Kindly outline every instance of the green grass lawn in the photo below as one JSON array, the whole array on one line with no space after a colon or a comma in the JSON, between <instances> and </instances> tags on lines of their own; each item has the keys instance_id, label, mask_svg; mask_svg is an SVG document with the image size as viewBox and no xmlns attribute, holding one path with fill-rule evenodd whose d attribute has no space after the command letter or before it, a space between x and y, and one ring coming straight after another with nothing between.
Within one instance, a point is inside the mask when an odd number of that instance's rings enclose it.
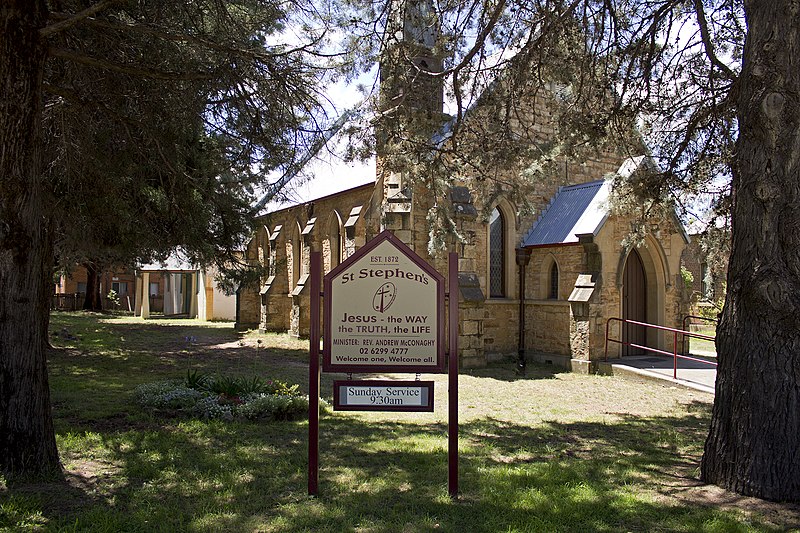
<instances>
[{"instance_id":1,"label":"green grass lawn","mask_svg":"<svg viewBox=\"0 0 800 533\"><path fill-rule=\"evenodd\" d=\"M422 376L436 381L434 413L324 413L321 420L320 496L307 497L307 422L210 422L145 412L132 402L132 390L140 383L184 376L188 370L287 380L308 388L308 343L283 336L234 331L230 324L124 318L93 314L56 313L51 324L50 381L58 444L65 472L64 480L32 483L0 481L0 531L454 531L458 532L555 531L768 531L800 526L800 512L795 508L743 498L698 483L698 465L710 417L711 396L666 384L557 372L550 366L530 366L526 378L515 376L512 363L463 373L460 377L460 499L452 502L447 494L447 376ZM334 376L324 374L322 392L329 401Z\"/></svg>"}]
</instances>

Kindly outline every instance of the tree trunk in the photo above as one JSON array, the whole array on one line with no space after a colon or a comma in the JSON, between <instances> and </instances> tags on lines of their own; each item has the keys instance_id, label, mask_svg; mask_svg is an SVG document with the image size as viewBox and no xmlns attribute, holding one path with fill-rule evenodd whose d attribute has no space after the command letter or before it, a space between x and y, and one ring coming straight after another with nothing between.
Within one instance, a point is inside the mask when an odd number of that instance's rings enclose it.
<instances>
[{"instance_id":1,"label":"tree trunk","mask_svg":"<svg viewBox=\"0 0 800 533\"><path fill-rule=\"evenodd\" d=\"M717 336L719 363L711 428L700 469L703 480L740 493L777 501L800 501L800 69L796 63L800 55L800 6L792 0L752 1L744 1L748 28L738 95L739 134L734 172L733 244L728 274L728 293Z\"/></svg>"},{"instance_id":2,"label":"tree trunk","mask_svg":"<svg viewBox=\"0 0 800 533\"><path fill-rule=\"evenodd\" d=\"M84 310L98 311L102 311L102 301L100 283L100 270L98 267L96 262L92 261L83 264L87 272L86 292L83 307Z\"/></svg>"},{"instance_id":3,"label":"tree trunk","mask_svg":"<svg viewBox=\"0 0 800 533\"><path fill-rule=\"evenodd\" d=\"M51 239L42 204L41 143L40 137L42 81L46 50L38 31L45 23L47 16L46 3L42 0L6 0L0 13L0 183L0 470L8 475L31 474L50 474L60 471L52 421L46 363L48 301L50 290Z\"/></svg>"}]
</instances>

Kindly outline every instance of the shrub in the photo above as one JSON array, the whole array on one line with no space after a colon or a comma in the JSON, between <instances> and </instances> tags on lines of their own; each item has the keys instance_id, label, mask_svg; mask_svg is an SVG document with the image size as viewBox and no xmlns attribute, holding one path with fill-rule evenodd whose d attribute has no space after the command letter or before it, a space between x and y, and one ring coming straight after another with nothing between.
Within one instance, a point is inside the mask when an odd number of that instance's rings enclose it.
<instances>
[{"instance_id":1,"label":"shrub","mask_svg":"<svg viewBox=\"0 0 800 533\"><path fill-rule=\"evenodd\" d=\"M685 267L681 265L680 272L683 282L686 290L688 294L691 294L693 286L694 278L693 273Z\"/></svg>"},{"instance_id":2,"label":"shrub","mask_svg":"<svg viewBox=\"0 0 800 533\"><path fill-rule=\"evenodd\" d=\"M208 385L212 378L207 374L201 373L196 370L187 370L187 376L185 382L186 387L197 390L203 391L208 390Z\"/></svg>"},{"instance_id":3,"label":"shrub","mask_svg":"<svg viewBox=\"0 0 800 533\"><path fill-rule=\"evenodd\" d=\"M200 418L207 419L212 419L233 420L234 416L234 406L230 404L221 404L218 396L209 396L199 400L194 407L194 411Z\"/></svg>"},{"instance_id":4,"label":"shrub","mask_svg":"<svg viewBox=\"0 0 800 533\"><path fill-rule=\"evenodd\" d=\"M257 393L266 392L266 383L262 379L255 375L253 378L249 380L246 378L240 378L238 382L240 389L239 395L242 396Z\"/></svg>"},{"instance_id":5,"label":"shrub","mask_svg":"<svg viewBox=\"0 0 800 533\"><path fill-rule=\"evenodd\" d=\"M260 377L256 376L250 379L242 377L217 376L215 377L210 377L201 385L205 389L218 394L223 394L229 397L241 397L249 394L260 393L276 394L289 393L298 389L297 384L291 387L282 382L264 381Z\"/></svg>"},{"instance_id":6,"label":"shrub","mask_svg":"<svg viewBox=\"0 0 800 533\"><path fill-rule=\"evenodd\" d=\"M147 408L167 408L185 411L204 419L232 420L237 417L242 417L252 420L287 420L302 417L308 410L309 402L307 397L301 396L298 385L290 385L281 381L263 380L259 377L247 378L236 378L225 376L211 376L194 371L187 371L187 377L182 381L165 381L140 385L134 390L134 399L141 406Z\"/></svg>"},{"instance_id":7,"label":"shrub","mask_svg":"<svg viewBox=\"0 0 800 533\"><path fill-rule=\"evenodd\" d=\"M296 396L300 395L299 389L299 385L295 384L290 386L285 382L276 380L272 381L268 381L266 384L265 390L261 391L270 394L277 395Z\"/></svg>"},{"instance_id":8,"label":"shrub","mask_svg":"<svg viewBox=\"0 0 800 533\"><path fill-rule=\"evenodd\" d=\"M309 401L307 396L297 396L265 394L262 393L249 396L244 403L238 407L238 413L243 416L251 420L260 419L287 420L296 419L307 413L309 405Z\"/></svg>"},{"instance_id":9,"label":"shrub","mask_svg":"<svg viewBox=\"0 0 800 533\"><path fill-rule=\"evenodd\" d=\"M115 307L119 307L120 305L120 300L119 296L116 291L113 290L113 289L109 291L107 295L107 299L112 303L113 303Z\"/></svg>"},{"instance_id":10,"label":"shrub","mask_svg":"<svg viewBox=\"0 0 800 533\"><path fill-rule=\"evenodd\" d=\"M207 387L209 391L219 395L224 395L230 397L235 397L241 395L241 387L238 379L227 376L215 376L209 380Z\"/></svg>"},{"instance_id":11,"label":"shrub","mask_svg":"<svg viewBox=\"0 0 800 533\"><path fill-rule=\"evenodd\" d=\"M164 381L139 385L134 392L134 397L135 401L144 407L155 408L188 409L194 407L196 403L207 395L202 392L185 386L179 382L171 381Z\"/></svg>"}]
</instances>

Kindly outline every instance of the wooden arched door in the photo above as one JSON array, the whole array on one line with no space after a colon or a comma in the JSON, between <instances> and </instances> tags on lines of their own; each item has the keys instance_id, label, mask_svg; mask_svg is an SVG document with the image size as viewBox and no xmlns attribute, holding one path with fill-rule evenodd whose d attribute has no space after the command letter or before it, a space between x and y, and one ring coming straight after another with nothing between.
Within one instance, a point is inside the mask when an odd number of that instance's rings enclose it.
<instances>
[{"instance_id":1,"label":"wooden arched door","mask_svg":"<svg viewBox=\"0 0 800 533\"><path fill-rule=\"evenodd\" d=\"M646 302L647 282L643 263L640 256L636 250L632 250L626 261L623 276L623 292L622 297L623 319L647 322ZM633 324L623 324L623 342L645 345L647 336L645 327ZM645 353L642 349L629 346L623 346L622 355L641 355Z\"/></svg>"}]
</instances>

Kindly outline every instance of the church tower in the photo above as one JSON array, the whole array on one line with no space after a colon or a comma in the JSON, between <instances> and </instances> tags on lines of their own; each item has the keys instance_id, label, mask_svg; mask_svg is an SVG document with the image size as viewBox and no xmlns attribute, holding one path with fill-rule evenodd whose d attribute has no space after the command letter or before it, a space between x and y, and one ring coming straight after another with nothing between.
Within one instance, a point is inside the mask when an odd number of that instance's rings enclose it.
<instances>
[{"instance_id":1,"label":"church tower","mask_svg":"<svg viewBox=\"0 0 800 533\"><path fill-rule=\"evenodd\" d=\"M439 35L439 23L432 0L396 0L391 3L380 67L380 99L381 111L393 115L397 112L418 113L430 115L441 115L443 104L443 84L441 76L436 75L442 71L442 60L436 52L437 42Z\"/></svg>"},{"instance_id":2,"label":"church tower","mask_svg":"<svg viewBox=\"0 0 800 533\"><path fill-rule=\"evenodd\" d=\"M442 70L442 59L438 53L439 23L432 0L396 0L391 2L380 66L380 115L376 124L377 178L376 187L382 188L381 228L394 230L395 235L418 252L423 252L425 247L414 246L423 235L415 236L414 228L419 226L418 215L424 216L427 210L420 198L420 188L411 184L409 173L415 170L411 167L420 160L420 147L424 147L444 122L443 107L443 78L439 74ZM419 197L413 202L415 194Z\"/></svg>"}]
</instances>

